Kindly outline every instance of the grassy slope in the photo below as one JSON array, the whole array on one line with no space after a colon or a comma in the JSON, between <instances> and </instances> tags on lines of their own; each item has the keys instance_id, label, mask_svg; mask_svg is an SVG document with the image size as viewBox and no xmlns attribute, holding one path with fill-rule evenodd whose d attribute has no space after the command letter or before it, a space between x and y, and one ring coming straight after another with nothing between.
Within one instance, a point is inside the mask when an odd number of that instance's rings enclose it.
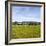
<instances>
[{"instance_id":1,"label":"grassy slope","mask_svg":"<svg viewBox=\"0 0 46 46\"><path fill-rule=\"evenodd\" d=\"M11 38L39 38L40 36L40 25L12 25Z\"/></svg>"}]
</instances>

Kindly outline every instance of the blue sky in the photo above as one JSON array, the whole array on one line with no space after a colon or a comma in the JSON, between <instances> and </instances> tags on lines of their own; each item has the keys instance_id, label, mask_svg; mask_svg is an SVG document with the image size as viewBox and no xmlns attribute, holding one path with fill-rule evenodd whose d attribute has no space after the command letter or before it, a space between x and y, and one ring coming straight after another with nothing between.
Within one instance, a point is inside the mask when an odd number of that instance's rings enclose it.
<instances>
[{"instance_id":1,"label":"blue sky","mask_svg":"<svg viewBox=\"0 0 46 46\"><path fill-rule=\"evenodd\" d=\"M40 22L40 7L34 7L28 6L30 7L26 6L12 6L12 22L19 21L17 22L27 21L31 21Z\"/></svg>"}]
</instances>

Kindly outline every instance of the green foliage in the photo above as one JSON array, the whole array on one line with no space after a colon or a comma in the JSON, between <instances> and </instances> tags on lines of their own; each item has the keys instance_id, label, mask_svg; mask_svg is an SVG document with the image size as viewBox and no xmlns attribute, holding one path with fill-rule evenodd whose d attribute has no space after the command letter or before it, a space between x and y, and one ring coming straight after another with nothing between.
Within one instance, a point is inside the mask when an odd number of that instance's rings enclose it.
<instances>
[{"instance_id":1,"label":"green foliage","mask_svg":"<svg viewBox=\"0 0 46 46\"><path fill-rule=\"evenodd\" d=\"M12 28L11 35L11 39L22 38L39 38L40 36L40 25L27 25L29 24L25 25L22 25L12 24Z\"/></svg>"}]
</instances>

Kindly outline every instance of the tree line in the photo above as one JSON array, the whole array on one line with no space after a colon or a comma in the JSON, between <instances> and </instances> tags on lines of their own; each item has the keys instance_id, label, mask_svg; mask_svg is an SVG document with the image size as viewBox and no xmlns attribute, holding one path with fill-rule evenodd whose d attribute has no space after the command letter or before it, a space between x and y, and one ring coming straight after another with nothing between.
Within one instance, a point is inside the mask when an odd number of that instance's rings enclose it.
<instances>
[{"instance_id":1,"label":"tree line","mask_svg":"<svg viewBox=\"0 0 46 46\"><path fill-rule=\"evenodd\" d=\"M40 22L13 22L13 24L24 25L28 24L29 25L40 25Z\"/></svg>"}]
</instances>

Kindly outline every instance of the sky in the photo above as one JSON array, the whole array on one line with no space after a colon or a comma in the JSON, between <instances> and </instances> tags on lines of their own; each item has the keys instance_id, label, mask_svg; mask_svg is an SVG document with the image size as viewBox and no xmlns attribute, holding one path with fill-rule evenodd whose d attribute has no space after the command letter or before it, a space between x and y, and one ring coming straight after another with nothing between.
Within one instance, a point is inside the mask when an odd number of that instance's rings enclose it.
<instances>
[{"instance_id":1,"label":"sky","mask_svg":"<svg viewBox=\"0 0 46 46\"><path fill-rule=\"evenodd\" d=\"M28 6L30 7L26 6L12 6L12 22L18 21L17 22L27 21L31 21L40 22L40 7L36 7Z\"/></svg>"}]
</instances>

